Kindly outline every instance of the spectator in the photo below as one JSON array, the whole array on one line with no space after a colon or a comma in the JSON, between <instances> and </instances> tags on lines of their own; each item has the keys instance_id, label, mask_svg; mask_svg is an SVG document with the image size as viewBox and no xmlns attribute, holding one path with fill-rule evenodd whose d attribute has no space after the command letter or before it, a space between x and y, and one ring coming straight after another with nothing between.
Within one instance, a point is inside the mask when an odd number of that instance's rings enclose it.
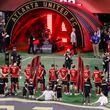
<instances>
[{"instance_id":1,"label":"spectator","mask_svg":"<svg viewBox=\"0 0 110 110\"><path fill-rule=\"evenodd\" d=\"M99 55L99 45L100 39L95 31L94 34L91 38L91 40L93 45L94 57L99 56L97 57L101 57Z\"/></svg>"}]
</instances>

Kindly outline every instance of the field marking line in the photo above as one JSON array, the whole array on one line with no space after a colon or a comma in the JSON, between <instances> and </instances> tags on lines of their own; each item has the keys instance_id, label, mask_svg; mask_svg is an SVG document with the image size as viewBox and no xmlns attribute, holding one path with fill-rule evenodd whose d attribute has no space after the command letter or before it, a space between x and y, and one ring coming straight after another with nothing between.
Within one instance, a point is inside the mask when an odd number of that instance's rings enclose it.
<instances>
[{"instance_id":1,"label":"field marking line","mask_svg":"<svg viewBox=\"0 0 110 110\"><path fill-rule=\"evenodd\" d=\"M10 110L14 110L14 106L10 105L0 105L0 109L2 110L3 109Z\"/></svg>"},{"instance_id":2,"label":"field marking line","mask_svg":"<svg viewBox=\"0 0 110 110\"><path fill-rule=\"evenodd\" d=\"M27 60L32 58L33 57L28 57L22 60L21 61L23 62Z\"/></svg>"},{"instance_id":3,"label":"field marking line","mask_svg":"<svg viewBox=\"0 0 110 110\"><path fill-rule=\"evenodd\" d=\"M1 98L0 101L15 101L27 103L29 102L30 103L39 103L43 104L41 103L48 104L56 104L68 106L80 108L86 108L97 109L98 110L99 109L106 110L106 107L98 107L94 106L96 107L92 106L85 106L79 105L69 104L61 102L51 101L43 101L31 100L27 99L29 100L24 99L14 98Z\"/></svg>"}]
</instances>

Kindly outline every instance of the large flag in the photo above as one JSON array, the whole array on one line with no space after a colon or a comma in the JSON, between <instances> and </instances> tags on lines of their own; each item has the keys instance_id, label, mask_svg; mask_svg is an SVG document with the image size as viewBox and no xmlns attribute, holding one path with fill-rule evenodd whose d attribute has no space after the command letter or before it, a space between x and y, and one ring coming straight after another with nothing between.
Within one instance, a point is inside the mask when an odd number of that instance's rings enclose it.
<instances>
[{"instance_id":1,"label":"large flag","mask_svg":"<svg viewBox=\"0 0 110 110\"><path fill-rule=\"evenodd\" d=\"M83 61L81 57L78 57L78 76L79 74L78 81L78 91L79 91L83 92L84 86L84 73L83 75L84 71L84 65Z\"/></svg>"},{"instance_id":2,"label":"large flag","mask_svg":"<svg viewBox=\"0 0 110 110\"><path fill-rule=\"evenodd\" d=\"M32 78L35 85L36 76L37 70L37 69L39 65L41 62L41 57L39 56L35 56L32 60L30 67L31 69L31 80Z\"/></svg>"}]
</instances>

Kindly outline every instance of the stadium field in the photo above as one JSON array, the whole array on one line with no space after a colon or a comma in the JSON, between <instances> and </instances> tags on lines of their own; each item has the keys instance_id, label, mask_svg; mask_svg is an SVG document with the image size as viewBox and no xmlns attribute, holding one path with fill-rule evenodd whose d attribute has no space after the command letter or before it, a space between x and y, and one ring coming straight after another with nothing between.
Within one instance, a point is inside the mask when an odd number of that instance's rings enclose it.
<instances>
[{"instance_id":1,"label":"stadium field","mask_svg":"<svg viewBox=\"0 0 110 110\"><path fill-rule=\"evenodd\" d=\"M42 64L46 65L45 66L46 72L47 72L46 79L46 85L48 81L48 71L51 66L51 64L57 64L59 68L61 67L64 62L64 57L62 53L48 54L38 54L34 55L32 54L28 54L24 52L17 52L21 55L22 59L22 79L19 79L20 85L20 90L18 95L20 95L21 97L22 93L22 88L24 84L24 73L23 75L24 68L27 64L31 63L31 62L34 56L35 57L36 55L40 55L41 57ZM93 57L93 53L89 52L91 53L81 53L77 55L72 57L73 61L73 62L76 66L77 68L78 62L77 64L78 56L82 57L83 61L84 61L84 65L88 64L90 65L91 75L94 69L94 66L98 66L101 70L102 68L102 59L96 58ZM83 104L83 96L81 92L80 94L76 96L75 95L69 96L71 95L64 95L63 93L63 97L62 102L67 103L81 105ZM91 102L93 102L97 100L99 96L96 96L95 94L95 90L94 83L92 83L93 88L92 89ZM0 53L0 66L4 64L4 54L2 53ZM40 95L41 93L39 89L39 93L38 91L35 95L36 97ZM9 85L10 87L10 83L9 81Z\"/></svg>"}]
</instances>

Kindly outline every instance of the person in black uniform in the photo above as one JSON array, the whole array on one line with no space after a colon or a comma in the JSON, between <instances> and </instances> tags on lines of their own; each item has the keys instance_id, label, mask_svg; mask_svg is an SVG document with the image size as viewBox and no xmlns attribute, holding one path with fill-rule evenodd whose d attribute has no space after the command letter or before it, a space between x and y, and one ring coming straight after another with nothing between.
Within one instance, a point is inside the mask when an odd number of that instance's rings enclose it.
<instances>
[{"instance_id":1,"label":"person in black uniform","mask_svg":"<svg viewBox=\"0 0 110 110\"><path fill-rule=\"evenodd\" d=\"M5 53L5 64L9 66L9 52L7 50Z\"/></svg>"},{"instance_id":2,"label":"person in black uniform","mask_svg":"<svg viewBox=\"0 0 110 110\"><path fill-rule=\"evenodd\" d=\"M3 40L2 31L4 30L0 29L0 51L2 54L3 50Z\"/></svg>"},{"instance_id":3,"label":"person in black uniform","mask_svg":"<svg viewBox=\"0 0 110 110\"><path fill-rule=\"evenodd\" d=\"M5 83L4 82L2 78L0 76L0 96L4 96Z\"/></svg>"},{"instance_id":4,"label":"person in black uniform","mask_svg":"<svg viewBox=\"0 0 110 110\"><path fill-rule=\"evenodd\" d=\"M29 37L29 44L28 53L34 53L34 43L33 45L34 39L32 32Z\"/></svg>"},{"instance_id":5,"label":"person in black uniform","mask_svg":"<svg viewBox=\"0 0 110 110\"><path fill-rule=\"evenodd\" d=\"M58 84L55 85L55 89L57 100L58 101L62 101L62 87L61 82L62 81L58 80Z\"/></svg>"},{"instance_id":6,"label":"person in black uniform","mask_svg":"<svg viewBox=\"0 0 110 110\"><path fill-rule=\"evenodd\" d=\"M107 75L108 70L109 60L110 60L108 54L109 53L105 53L103 56L103 70Z\"/></svg>"},{"instance_id":7,"label":"person in black uniform","mask_svg":"<svg viewBox=\"0 0 110 110\"><path fill-rule=\"evenodd\" d=\"M84 84L84 104L88 104L86 103L90 104L90 94L92 86L90 79L89 77Z\"/></svg>"},{"instance_id":8,"label":"person in black uniform","mask_svg":"<svg viewBox=\"0 0 110 110\"><path fill-rule=\"evenodd\" d=\"M17 57L17 65L21 70L21 58L22 60L21 55L18 54Z\"/></svg>"},{"instance_id":9,"label":"person in black uniform","mask_svg":"<svg viewBox=\"0 0 110 110\"><path fill-rule=\"evenodd\" d=\"M69 48L64 55L65 59L65 64L68 69L72 68L71 67L72 62L72 58L71 53Z\"/></svg>"},{"instance_id":10,"label":"person in black uniform","mask_svg":"<svg viewBox=\"0 0 110 110\"><path fill-rule=\"evenodd\" d=\"M69 48L64 55L65 57L65 63L67 69L68 67L69 71L71 69L72 59L71 52ZM69 93L70 81L70 74L67 75L68 78L67 89Z\"/></svg>"},{"instance_id":11,"label":"person in black uniform","mask_svg":"<svg viewBox=\"0 0 110 110\"><path fill-rule=\"evenodd\" d=\"M102 80L101 87L101 91L103 91L103 93L107 98L108 94L108 90L109 92L108 88L108 84L106 80L105 79L104 77Z\"/></svg>"},{"instance_id":12,"label":"person in black uniform","mask_svg":"<svg viewBox=\"0 0 110 110\"><path fill-rule=\"evenodd\" d=\"M17 55L16 47L13 47L13 50L11 54L11 63L13 64L17 62L17 58L18 54Z\"/></svg>"},{"instance_id":13,"label":"person in black uniform","mask_svg":"<svg viewBox=\"0 0 110 110\"><path fill-rule=\"evenodd\" d=\"M30 79L30 81L28 85L29 97L30 98L34 98L34 93L35 89L34 85L32 81L32 79Z\"/></svg>"},{"instance_id":14,"label":"person in black uniform","mask_svg":"<svg viewBox=\"0 0 110 110\"><path fill-rule=\"evenodd\" d=\"M25 80L23 90L23 97L26 97L28 92L28 80Z\"/></svg>"}]
</instances>

